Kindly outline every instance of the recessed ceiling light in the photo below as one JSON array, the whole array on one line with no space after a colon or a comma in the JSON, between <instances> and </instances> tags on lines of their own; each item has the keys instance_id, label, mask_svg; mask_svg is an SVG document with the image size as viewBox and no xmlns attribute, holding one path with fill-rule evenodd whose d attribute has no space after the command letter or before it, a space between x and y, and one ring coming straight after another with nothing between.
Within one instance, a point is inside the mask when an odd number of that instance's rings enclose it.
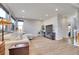
<instances>
[{"instance_id":1,"label":"recessed ceiling light","mask_svg":"<svg viewBox=\"0 0 79 59\"><path fill-rule=\"evenodd\" d=\"M23 9L22 12L25 12Z\"/></svg>"},{"instance_id":2,"label":"recessed ceiling light","mask_svg":"<svg viewBox=\"0 0 79 59\"><path fill-rule=\"evenodd\" d=\"M56 11L58 11L58 8L56 8Z\"/></svg>"},{"instance_id":3,"label":"recessed ceiling light","mask_svg":"<svg viewBox=\"0 0 79 59\"><path fill-rule=\"evenodd\" d=\"M48 16L48 14L44 15L47 16Z\"/></svg>"}]
</instances>

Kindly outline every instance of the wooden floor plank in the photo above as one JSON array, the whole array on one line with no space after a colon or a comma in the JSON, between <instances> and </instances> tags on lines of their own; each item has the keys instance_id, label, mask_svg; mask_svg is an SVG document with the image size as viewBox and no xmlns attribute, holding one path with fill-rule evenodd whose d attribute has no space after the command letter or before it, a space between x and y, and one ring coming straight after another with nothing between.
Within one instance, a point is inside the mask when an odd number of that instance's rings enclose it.
<instances>
[{"instance_id":1,"label":"wooden floor plank","mask_svg":"<svg viewBox=\"0 0 79 59\"><path fill-rule=\"evenodd\" d=\"M64 40L53 40L42 37L37 37L33 39L32 41L31 39L30 46L29 50L30 48L29 53L31 55L75 55L79 54L79 47L75 47L69 44L68 43L67 41L63 39Z\"/></svg>"}]
</instances>

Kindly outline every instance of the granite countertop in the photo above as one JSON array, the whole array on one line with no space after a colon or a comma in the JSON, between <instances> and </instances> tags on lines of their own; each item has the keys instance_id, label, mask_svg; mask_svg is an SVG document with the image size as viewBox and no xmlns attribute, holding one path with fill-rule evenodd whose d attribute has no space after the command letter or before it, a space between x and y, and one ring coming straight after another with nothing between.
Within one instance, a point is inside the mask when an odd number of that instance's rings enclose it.
<instances>
[{"instance_id":1,"label":"granite countertop","mask_svg":"<svg viewBox=\"0 0 79 59\"><path fill-rule=\"evenodd\" d=\"M8 34L8 32L4 32L4 35ZM0 36L2 36L2 33L0 33Z\"/></svg>"},{"instance_id":2,"label":"granite countertop","mask_svg":"<svg viewBox=\"0 0 79 59\"><path fill-rule=\"evenodd\" d=\"M29 46L29 45L28 41L27 43L16 43L12 45L9 49L20 48Z\"/></svg>"}]
</instances>

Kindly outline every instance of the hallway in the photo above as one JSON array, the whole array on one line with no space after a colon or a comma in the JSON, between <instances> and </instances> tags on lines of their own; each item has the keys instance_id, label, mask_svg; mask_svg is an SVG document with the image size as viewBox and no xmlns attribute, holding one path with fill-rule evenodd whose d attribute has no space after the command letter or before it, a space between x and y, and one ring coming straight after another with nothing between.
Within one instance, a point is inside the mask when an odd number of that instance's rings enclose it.
<instances>
[{"instance_id":1,"label":"hallway","mask_svg":"<svg viewBox=\"0 0 79 59\"><path fill-rule=\"evenodd\" d=\"M79 47L74 48L74 47L66 43L68 42L65 40L53 40L42 37L38 37L34 38L32 41L31 39L30 46L30 51L29 49L30 55L78 55L79 53Z\"/></svg>"}]
</instances>

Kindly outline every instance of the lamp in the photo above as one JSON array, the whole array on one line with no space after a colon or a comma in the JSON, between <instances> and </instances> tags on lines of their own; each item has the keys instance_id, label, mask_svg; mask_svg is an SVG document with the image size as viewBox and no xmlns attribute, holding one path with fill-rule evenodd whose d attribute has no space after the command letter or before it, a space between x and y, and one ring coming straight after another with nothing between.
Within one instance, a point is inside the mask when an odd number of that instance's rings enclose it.
<instances>
[{"instance_id":1,"label":"lamp","mask_svg":"<svg viewBox=\"0 0 79 59\"><path fill-rule=\"evenodd\" d=\"M12 22L2 17L0 17L0 23L2 26L2 41L4 41L4 25L12 24L10 23Z\"/></svg>"}]
</instances>

